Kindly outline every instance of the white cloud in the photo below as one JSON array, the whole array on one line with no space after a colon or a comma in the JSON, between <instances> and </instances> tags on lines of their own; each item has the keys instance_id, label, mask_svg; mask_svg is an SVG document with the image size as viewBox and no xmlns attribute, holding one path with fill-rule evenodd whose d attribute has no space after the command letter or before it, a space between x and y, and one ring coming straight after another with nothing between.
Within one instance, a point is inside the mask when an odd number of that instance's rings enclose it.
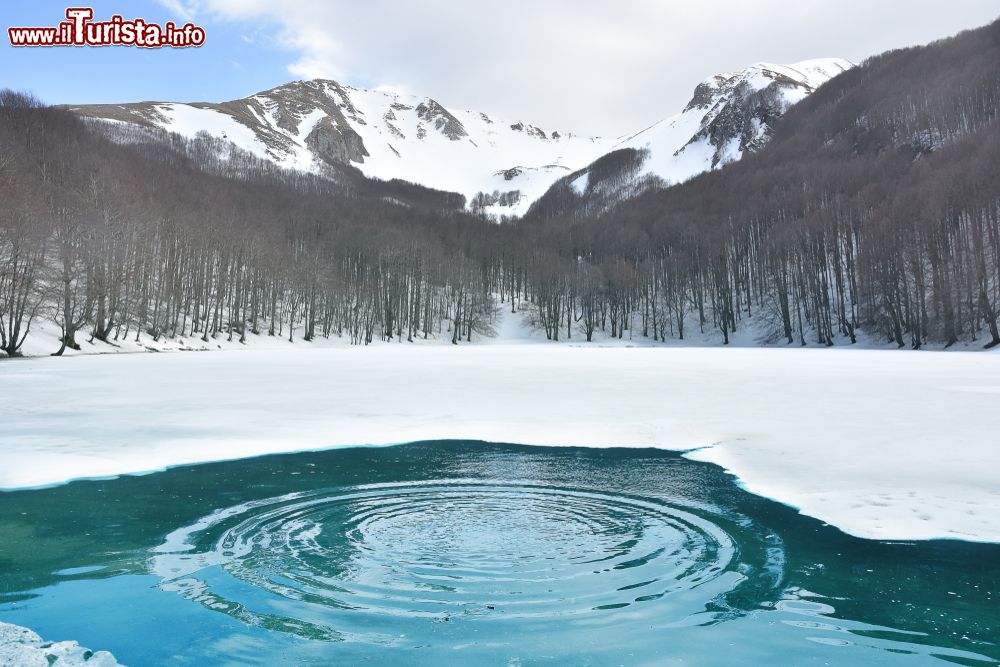
<instances>
[{"instance_id":1,"label":"white cloud","mask_svg":"<svg viewBox=\"0 0 1000 667\"><path fill-rule=\"evenodd\" d=\"M194 16L198 12L200 3L195 0L158 0L160 4L173 13L179 18L185 21L189 21L193 20Z\"/></svg>"},{"instance_id":2,"label":"white cloud","mask_svg":"<svg viewBox=\"0 0 1000 667\"><path fill-rule=\"evenodd\" d=\"M921 43L988 22L1000 12L994 0L965 0L944 6L937 0L899 0L873 3L868 0L732 0L728 1L632 0L620 3L592 0L372 0L361 4L355 0L284 0L160 0L165 4L218 20L254 24L258 30L272 29L275 41L290 51L289 75L298 78L332 78L369 88L387 84L433 97L447 106L476 109L510 118L521 118L547 128L613 135L630 131L677 111L699 81L713 73L738 69L760 60L783 63L818 57L843 57L857 61L888 48Z\"/></svg>"}]
</instances>

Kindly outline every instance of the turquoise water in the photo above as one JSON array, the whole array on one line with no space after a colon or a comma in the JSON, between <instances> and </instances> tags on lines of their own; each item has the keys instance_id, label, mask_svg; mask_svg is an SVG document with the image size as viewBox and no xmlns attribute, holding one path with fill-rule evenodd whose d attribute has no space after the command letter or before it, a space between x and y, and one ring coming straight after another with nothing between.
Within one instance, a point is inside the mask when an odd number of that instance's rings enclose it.
<instances>
[{"instance_id":1,"label":"turquoise water","mask_svg":"<svg viewBox=\"0 0 1000 667\"><path fill-rule=\"evenodd\" d=\"M1000 656L1000 546L952 542L894 543L860 540L739 489L720 469L661 451L530 448L468 441L276 456L180 468L145 476L77 482L51 489L0 494L0 620L31 627L50 640L75 639L131 665L317 664L534 665L849 665L996 664Z\"/></svg>"}]
</instances>

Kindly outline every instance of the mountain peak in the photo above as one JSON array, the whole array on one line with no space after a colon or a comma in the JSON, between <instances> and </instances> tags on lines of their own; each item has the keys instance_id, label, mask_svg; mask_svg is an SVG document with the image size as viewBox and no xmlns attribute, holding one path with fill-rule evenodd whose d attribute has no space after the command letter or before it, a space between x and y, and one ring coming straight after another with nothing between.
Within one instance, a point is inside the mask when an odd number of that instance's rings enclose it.
<instances>
[{"instance_id":1,"label":"mountain peak","mask_svg":"<svg viewBox=\"0 0 1000 667\"><path fill-rule=\"evenodd\" d=\"M829 58L809 60L787 65L758 62L738 72L719 73L705 79L695 87L692 97L681 113L661 121L615 144L612 152L590 165L567 176L554 186L548 201L540 201L537 209L542 215L563 214L583 208L592 213L648 189L676 184L739 159L746 153L756 151L769 140L772 126L791 105L798 102L832 77L854 66L844 59Z\"/></svg>"},{"instance_id":2,"label":"mountain peak","mask_svg":"<svg viewBox=\"0 0 1000 667\"><path fill-rule=\"evenodd\" d=\"M619 148L633 148L642 158L628 161L648 183L672 184L739 158L746 150L754 150L768 138L771 123L791 105L852 64L841 59L817 59L786 65L758 62L738 72L713 75L699 84L684 111L621 141L573 135L524 122L499 119L477 111L449 109L433 99L380 89L366 89L323 78L292 81L237 100L220 103L148 103L70 107L80 115L153 127L190 137L205 133L286 168L333 176L346 166L359 169L365 176L386 180L401 179L440 190L462 193L474 209L494 215L521 215L557 181ZM593 187L600 179L588 180Z\"/></svg>"}]
</instances>

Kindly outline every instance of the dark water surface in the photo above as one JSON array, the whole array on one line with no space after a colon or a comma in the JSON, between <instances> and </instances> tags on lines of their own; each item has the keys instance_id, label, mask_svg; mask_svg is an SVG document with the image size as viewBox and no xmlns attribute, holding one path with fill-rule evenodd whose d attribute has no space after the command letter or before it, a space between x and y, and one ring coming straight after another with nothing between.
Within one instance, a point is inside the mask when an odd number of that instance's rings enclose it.
<instances>
[{"instance_id":1,"label":"dark water surface","mask_svg":"<svg viewBox=\"0 0 1000 667\"><path fill-rule=\"evenodd\" d=\"M0 493L0 620L30 627L51 640L74 639L94 649L107 649L128 665L322 664L595 665L851 665L996 664L1000 657L1000 546L952 542L894 543L860 540L741 490L720 469L661 451L532 448L471 442L451 442L287 455L179 468L141 477L76 482L54 489Z\"/></svg>"}]
</instances>

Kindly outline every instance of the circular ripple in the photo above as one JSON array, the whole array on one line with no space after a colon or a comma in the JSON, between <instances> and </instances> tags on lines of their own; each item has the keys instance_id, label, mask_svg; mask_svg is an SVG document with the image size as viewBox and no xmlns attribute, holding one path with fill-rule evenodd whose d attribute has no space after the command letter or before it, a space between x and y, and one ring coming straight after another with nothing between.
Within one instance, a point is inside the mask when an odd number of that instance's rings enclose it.
<instances>
[{"instance_id":1,"label":"circular ripple","mask_svg":"<svg viewBox=\"0 0 1000 667\"><path fill-rule=\"evenodd\" d=\"M726 611L725 597L755 573L780 566L780 545L746 550L731 533L742 534L737 523L673 503L585 490L516 484L443 481L369 486L293 495L252 502L221 510L171 534L152 562L152 569L164 579L164 587L252 623L315 637L342 638L342 632L355 632L360 618L373 613L381 618L450 620L459 618L520 619L578 618L642 604L659 605L657 613L673 623L707 610ZM752 563L744 556L747 551L763 554Z\"/></svg>"}]
</instances>

